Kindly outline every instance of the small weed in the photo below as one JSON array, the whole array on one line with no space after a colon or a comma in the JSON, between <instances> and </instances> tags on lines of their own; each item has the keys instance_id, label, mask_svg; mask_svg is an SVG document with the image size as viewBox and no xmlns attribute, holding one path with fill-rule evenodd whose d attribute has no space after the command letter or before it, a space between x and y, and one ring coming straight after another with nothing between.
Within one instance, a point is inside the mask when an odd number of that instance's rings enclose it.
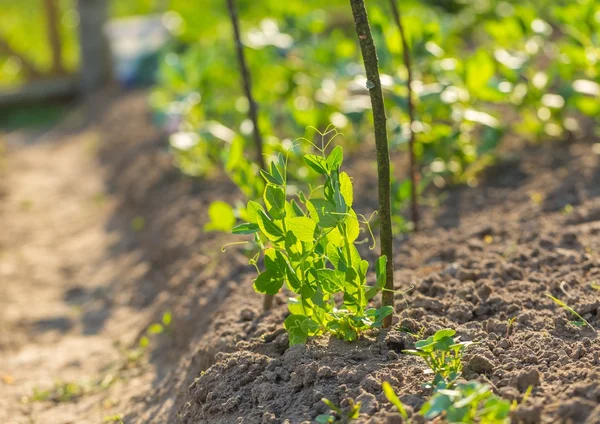
<instances>
[{"instance_id":1,"label":"small weed","mask_svg":"<svg viewBox=\"0 0 600 424\"><path fill-rule=\"evenodd\" d=\"M581 327L587 326L595 331L594 327L578 313L572 308L560 300L551 295L546 292L546 296L548 297L555 303L566 310L574 316L578 318L578 321L570 321L575 325Z\"/></svg>"},{"instance_id":2,"label":"small weed","mask_svg":"<svg viewBox=\"0 0 600 424\"><path fill-rule=\"evenodd\" d=\"M595 280L593 281L591 281L590 284L591 287L596 290L600 290L600 284Z\"/></svg>"},{"instance_id":3,"label":"small weed","mask_svg":"<svg viewBox=\"0 0 600 424\"><path fill-rule=\"evenodd\" d=\"M531 193L530 194L530 198L533 204L538 206L542 204L544 200L544 195L540 192L533 192Z\"/></svg>"},{"instance_id":4,"label":"small weed","mask_svg":"<svg viewBox=\"0 0 600 424\"><path fill-rule=\"evenodd\" d=\"M508 319L507 324L506 339L509 339L512 334L514 323L516 321L517 317L513 317L513 318Z\"/></svg>"},{"instance_id":5,"label":"small weed","mask_svg":"<svg viewBox=\"0 0 600 424\"><path fill-rule=\"evenodd\" d=\"M114 415L108 416L103 419L103 422L106 423L117 423L124 424L124 423L120 414L116 414Z\"/></svg>"},{"instance_id":6,"label":"small weed","mask_svg":"<svg viewBox=\"0 0 600 424\"><path fill-rule=\"evenodd\" d=\"M24 199L20 202L19 207L19 209L24 212L26 211L30 211L33 207L34 204L32 200L30 199Z\"/></svg>"},{"instance_id":7,"label":"small weed","mask_svg":"<svg viewBox=\"0 0 600 424\"><path fill-rule=\"evenodd\" d=\"M434 386L441 382L446 381L452 382L460 376L462 369L462 356L465 348L473 343L471 342L459 342L453 338L456 332L452 329L443 329L438 331L433 335L424 340L421 340L415 343L416 350L404 350L403 352L409 354L418 356L424 359L432 371L435 375Z\"/></svg>"},{"instance_id":8,"label":"small weed","mask_svg":"<svg viewBox=\"0 0 600 424\"><path fill-rule=\"evenodd\" d=\"M131 228L136 232L140 232L144 230L146 223L146 221L144 217L141 216L137 216L131 220Z\"/></svg>"},{"instance_id":9,"label":"small weed","mask_svg":"<svg viewBox=\"0 0 600 424\"><path fill-rule=\"evenodd\" d=\"M361 404L360 402L356 403L352 399L348 399L349 406L347 410L345 411L326 398L321 398L322 402L326 404L330 409L332 413L330 414L323 414L316 417L316 421L320 424L325 424L336 423L343 424L351 422L353 420L358 418L360 413Z\"/></svg>"},{"instance_id":10,"label":"small weed","mask_svg":"<svg viewBox=\"0 0 600 424\"><path fill-rule=\"evenodd\" d=\"M38 402L42 402L49 401L58 403L65 402L69 402L83 396L88 391L87 388L80 384L75 382L67 382L57 381L50 389L44 389L34 388L32 396L28 398L23 398L23 403Z\"/></svg>"},{"instance_id":11,"label":"small weed","mask_svg":"<svg viewBox=\"0 0 600 424\"><path fill-rule=\"evenodd\" d=\"M574 209L572 205L570 204L566 204L562 211L563 216L564 215L568 215L572 213Z\"/></svg>"}]
</instances>

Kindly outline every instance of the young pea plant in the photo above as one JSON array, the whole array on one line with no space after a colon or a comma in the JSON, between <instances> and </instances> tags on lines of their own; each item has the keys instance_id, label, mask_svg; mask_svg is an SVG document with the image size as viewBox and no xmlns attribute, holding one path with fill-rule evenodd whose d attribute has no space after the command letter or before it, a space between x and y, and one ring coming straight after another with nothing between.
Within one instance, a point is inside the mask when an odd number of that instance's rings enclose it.
<instances>
[{"instance_id":1,"label":"young pea plant","mask_svg":"<svg viewBox=\"0 0 600 424\"><path fill-rule=\"evenodd\" d=\"M458 384L452 388L444 382L440 384L433 396L423 405L418 414L428 420L435 420L441 417L446 422L454 423L485 424L506 424L510 422L511 403L493 394L490 387L477 381L472 381ZM393 390L389 383L384 382L382 387L386 397L399 411L405 422L410 423L411 421L402 403Z\"/></svg>"},{"instance_id":2,"label":"young pea plant","mask_svg":"<svg viewBox=\"0 0 600 424\"><path fill-rule=\"evenodd\" d=\"M489 385L483 384L477 381L472 381L465 383L461 383L452 388L439 388L429 400L421 407L420 414L427 419L433 419L442 416L449 422L454 423L504 424L508 424L510 420L509 416L511 408L510 402L493 394Z\"/></svg>"},{"instance_id":3,"label":"young pea plant","mask_svg":"<svg viewBox=\"0 0 600 424\"><path fill-rule=\"evenodd\" d=\"M466 347L472 344L472 342L459 342L453 337L456 332L452 329L443 329L438 331L433 335L424 340L421 340L415 343L416 350L405 350L402 352L423 358L435 375L433 384L436 388L439 384L451 384L460 376L462 369L462 356Z\"/></svg>"},{"instance_id":4,"label":"young pea plant","mask_svg":"<svg viewBox=\"0 0 600 424\"><path fill-rule=\"evenodd\" d=\"M375 285L367 285L366 279L369 263L362 259L356 247L362 224L371 232L368 220L362 215L356 213L352 208L354 198L351 177L340 170L343 160L343 149L338 145L327 156L326 147L315 146L321 155L309 154L304 156L305 163L318 174L323 184L312 189L307 196L299 190L294 197L287 195L291 188L287 183L287 159L280 154L277 161L270 164L269 171L260 171L266 182L263 197L264 206L250 200L243 215L247 222L232 229L234 234L253 235L255 243L261 248L264 260L264 271L259 270L256 259L250 260L260 273L254 282L254 288L257 292L275 296L284 286L294 295L288 299L289 315L283 323L289 334L290 345L305 343L309 337L330 333L346 341L356 340L360 333L368 329L382 326L384 318L392 314L393 307L368 308L369 301L385 288L387 258L383 255L377 260Z\"/></svg>"},{"instance_id":5,"label":"young pea plant","mask_svg":"<svg viewBox=\"0 0 600 424\"><path fill-rule=\"evenodd\" d=\"M330 414L322 414L316 417L316 422L320 424L336 424L334 423L345 424L359 418L361 403L359 402L355 402L351 399L348 399L349 407L347 411L345 411L326 398L321 398L322 402L326 404L330 408L331 412Z\"/></svg>"}]
</instances>

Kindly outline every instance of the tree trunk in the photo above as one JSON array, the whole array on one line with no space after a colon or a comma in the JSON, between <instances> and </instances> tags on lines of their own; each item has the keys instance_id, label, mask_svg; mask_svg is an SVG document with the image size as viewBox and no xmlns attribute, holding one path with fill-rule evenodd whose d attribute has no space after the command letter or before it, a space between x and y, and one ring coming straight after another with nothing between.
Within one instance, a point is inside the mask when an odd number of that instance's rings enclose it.
<instances>
[{"instance_id":1,"label":"tree trunk","mask_svg":"<svg viewBox=\"0 0 600 424\"><path fill-rule=\"evenodd\" d=\"M394 307L393 254L393 246L391 216L391 196L389 151L387 133L385 108L378 67L378 60L375 46L371 32L364 0L350 0L353 16L362 54L372 106L378 170L378 192L380 223L380 232L381 254L387 256L386 277L386 283L382 295L382 305ZM383 325L386 329L392 322L392 315L385 318Z\"/></svg>"}]
</instances>

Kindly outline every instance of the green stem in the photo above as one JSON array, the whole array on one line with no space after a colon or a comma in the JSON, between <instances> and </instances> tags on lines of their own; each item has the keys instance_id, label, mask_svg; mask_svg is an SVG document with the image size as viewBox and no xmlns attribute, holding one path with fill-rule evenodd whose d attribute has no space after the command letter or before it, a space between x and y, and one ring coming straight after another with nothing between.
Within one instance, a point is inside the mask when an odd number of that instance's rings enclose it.
<instances>
[{"instance_id":1,"label":"green stem","mask_svg":"<svg viewBox=\"0 0 600 424\"><path fill-rule=\"evenodd\" d=\"M378 188L379 209L380 217L380 232L381 254L387 257L385 289L394 290L393 271L393 248L391 216L391 198L390 167L385 108L378 67L378 60L375 46L371 32L364 0L350 0L356 31L358 36L364 64L373 112L375 140L376 147L379 183ZM394 307L394 294L390 291L382 291L382 305ZM383 327L386 328L392 325L392 315L384 318Z\"/></svg>"}]
</instances>

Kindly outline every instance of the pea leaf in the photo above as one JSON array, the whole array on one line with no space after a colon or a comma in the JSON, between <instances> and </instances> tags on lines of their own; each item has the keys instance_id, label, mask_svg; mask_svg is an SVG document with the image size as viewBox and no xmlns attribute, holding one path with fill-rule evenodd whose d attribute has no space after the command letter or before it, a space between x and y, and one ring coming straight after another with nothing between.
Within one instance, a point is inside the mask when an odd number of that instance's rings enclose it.
<instances>
[{"instance_id":1,"label":"pea leaf","mask_svg":"<svg viewBox=\"0 0 600 424\"><path fill-rule=\"evenodd\" d=\"M236 219L232 207L227 203L220 201L216 201L210 204L208 212L210 220L210 223L205 224L204 229L208 231L219 231L230 232L234 226Z\"/></svg>"},{"instance_id":2,"label":"pea leaf","mask_svg":"<svg viewBox=\"0 0 600 424\"><path fill-rule=\"evenodd\" d=\"M282 286L284 281L283 277L276 275L272 270L266 270L259 275L254 282L253 287L257 292L270 295L274 295L278 293Z\"/></svg>"},{"instance_id":3,"label":"pea leaf","mask_svg":"<svg viewBox=\"0 0 600 424\"><path fill-rule=\"evenodd\" d=\"M314 242L314 234L316 227L315 222L311 219L307 217L293 217L285 220L288 230L292 232L297 239L303 242Z\"/></svg>"},{"instance_id":4,"label":"pea leaf","mask_svg":"<svg viewBox=\"0 0 600 424\"><path fill-rule=\"evenodd\" d=\"M277 242L281 241L284 237L282 229L270 219L270 218L263 210L259 210L257 215L258 217L258 224L262 232L266 235L268 239L272 241Z\"/></svg>"},{"instance_id":5,"label":"pea leaf","mask_svg":"<svg viewBox=\"0 0 600 424\"><path fill-rule=\"evenodd\" d=\"M240 234L242 235L253 234L261 230L257 223L244 223L233 228L232 231L233 234Z\"/></svg>"},{"instance_id":6,"label":"pea leaf","mask_svg":"<svg viewBox=\"0 0 600 424\"><path fill-rule=\"evenodd\" d=\"M340 146L336 146L332 151L327 158L327 164L330 170L335 170L339 168L342 164L343 160L343 148Z\"/></svg>"},{"instance_id":7,"label":"pea leaf","mask_svg":"<svg viewBox=\"0 0 600 424\"><path fill-rule=\"evenodd\" d=\"M347 205L351 207L353 203L353 187L352 182L350 178L347 173L341 172L339 175L340 189L341 193L344 198Z\"/></svg>"},{"instance_id":8,"label":"pea leaf","mask_svg":"<svg viewBox=\"0 0 600 424\"><path fill-rule=\"evenodd\" d=\"M279 186L268 183L265 189L264 195L264 199L265 205L270 215L275 219L283 219L285 216L285 194L283 188Z\"/></svg>"},{"instance_id":9,"label":"pea leaf","mask_svg":"<svg viewBox=\"0 0 600 424\"><path fill-rule=\"evenodd\" d=\"M313 154L309 154L304 156L304 160L307 165L318 173L324 175L328 174L328 165L326 160L322 157Z\"/></svg>"}]
</instances>

